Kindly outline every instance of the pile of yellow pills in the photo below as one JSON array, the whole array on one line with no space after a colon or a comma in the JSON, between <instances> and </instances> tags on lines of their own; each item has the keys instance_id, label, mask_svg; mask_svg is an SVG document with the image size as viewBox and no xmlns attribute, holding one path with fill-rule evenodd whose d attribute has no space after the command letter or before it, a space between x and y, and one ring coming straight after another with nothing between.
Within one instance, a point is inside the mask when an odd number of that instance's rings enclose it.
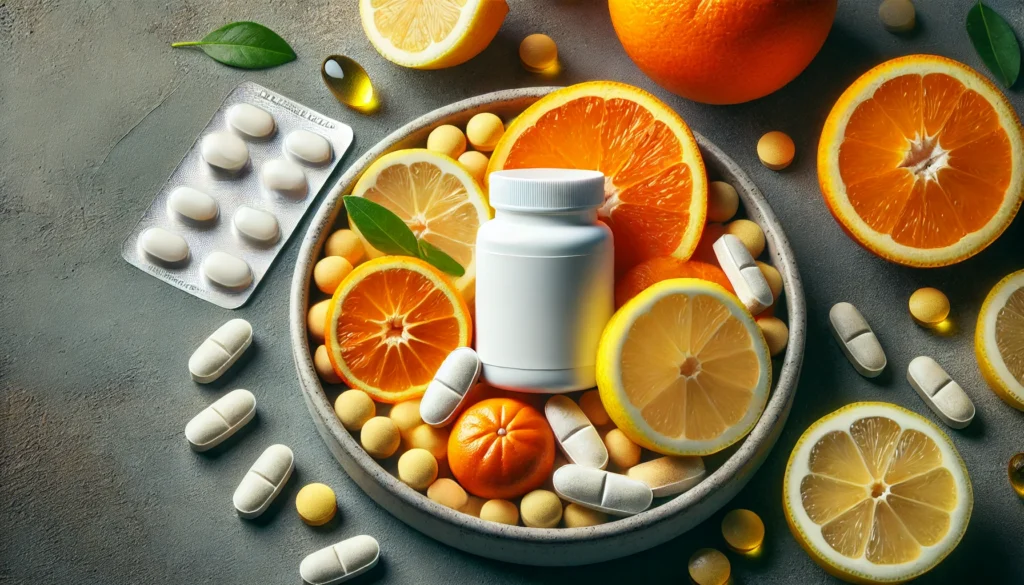
<instances>
[{"instance_id":1,"label":"pile of yellow pills","mask_svg":"<svg viewBox=\"0 0 1024 585\"><path fill-rule=\"evenodd\" d=\"M465 134L456 126L446 124L437 127L432 130L428 136L427 143L427 149L450 157L456 159L466 151L466 146L467 142Z\"/></svg>"},{"instance_id":2,"label":"pile of yellow pills","mask_svg":"<svg viewBox=\"0 0 1024 585\"><path fill-rule=\"evenodd\" d=\"M397 467L399 479L414 489L423 490L430 486L437 479L438 471L437 459L428 451L424 449L414 448L400 455Z\"/></svg>"},{"instance_id":3,"label":"pile of yellow pills","mask_svg":"<svg viewBox=\"0 0 1024 585\"><path fill-rule=\"evenodd\" d=\"M904 33L913 30L916 24L916 11L914 6L910 0L884 0L879 7L879 18L887 31L894 33Z\"/></svg>"},{"instance_id":4,"label":"pile of yellow pills","mask_svg":"<svg viewBox=\"0 0 1024 585\"><path fill-rule=\"evenodd\" d=\"M942 322L948 317L950 310L950 304L946 295L937 289L928 287L916 290L909 299L909 310L913 318L920 323L926 325L934 325Z\"/></svg>"},{"instance_id":5,"label":"pile of yellow pills","mask_svg":"<svg viewBox=\"0 0 1024 585\"><path fill-rule=\"evenodd\" d=\"M447 454L447 448L450 430L446 428L436 428L426 424L420 424L410 430L404 435L408 445L412 448L424 449L430 452L436 459L441 460L446 458Z\"/></svg>"},{"instance_id":6,"label":"pile of yellow pills","mask_svg":"<svg viewBox=\"0 0 1024 585\"><path fill-rule=\"evenodd\" d=\"M765 316L763 317L758 317L756 321L766 341L771 356L775 357L783 352L788 344L788 337L789 333L787 325L777 317L771 316Z\"/></svg>"},{"instance_id":7,"label":"pile of yellow pills","mask_svg":"<svg viewBox=\"0 0 1024 585\"><path fill-rule=\"evenodd\" d=\"M1024 498L1024 453L1018 453L1009 459L1008 468L1008 474L1010 483L1014 490L1020 497Z\"/></svg>"},{"instance_id":8,"label":"pile of yellow pills","mask_svg":"<svg viewBox=\"0 0 1024 585\"><path fill-rule=\"evenodd\" d=\"M309 310L307 317L307 329L311 337L315 340L322 343L325 338L325 330L328 310L329 308L330 299L326 299L312 305Z\"/></svg>"},{"instance_id":9,"label":"pile of yellow pills","mask_svg":"<svg viewBox=\"0 0 1024 585\"><path fill-rule=\"evenodd\" d=\"M361 444L368 454L377 459L382 459L392 456L400 446L401 438L398 428L390 418L382 416L375 416L367 421L362 427L360 437Z\"/></svg>"},{"instance_id":10,"label":"pile of yellow pills","mask_svg":"<svg viewBox=\"0 0 1024 585\"><path fill-rule=\"evenodd\" d=\"M705 548L695 552L689 560L688 571L692 581L698 585L725 585L728 581L731 574L731 566L726 556L716 549Z\"/></svg>"},{"instance_id":11,"label":"pile of yellow pills","mask_svg":"<svg viewBox=\"0 0 1024 585\"><path fill-rule=\"evenodd\" d=\"M395 404L390 411L389 416L396 425L403 436L413 429L424 424L420 415L420 400L416 399Z\"/></svg>"},{"instance_id":12,"label":"pile of yellow pills","mask_svg":"<svg viewBox=\"0 0 1024 585\"><path fill-rule=\"evenodd\" d=\"M566 528L575 528L599 525L607 522L609 518L606 513L590 509L575 503L570 503L564 508L562 516L562 522Z\"/></svg>"},{"instance_id":13,"label":"pile of yellow pills","mask_svg":"<svg viewBox=\"0 0 1024 585\"><path fill-rule=\"evenodd\" d=\"M509 501L500 499L493 499L485 502L480 510L479 517L484 520L509 525L517 525L519 518L519 511L515 504Z\"/></svg>"},{"instance_id":14,"label":"pile of yellow pills","mask_svg":"<svg viewBox=\"0 0 1024 585\"><path fill-rule=\"evenodd\" d=\"M720 181L714 181L709 184L707 214L706 218L708 222L725 222L733 218L739 209L739 197L735 188L730 184Z\"/></svg>"},{"instance_id":15,"label":"pile of yellow pills","mask_svg":"<svg viewBox=\"0 0 1024 585\"><path fill-rule=\"evenodd\" d=\"M481 113L473 116L469 121L466 128L466 135L470 143L476 150L484 152L491 152L504 133L504 127L500 118L494 114L490 113Z\"/></svg>"},{"instance_id":16,"label":"pile of yellow pills","mask_svg":"<svg viewBox=\"0 0 1024 585\"><path fill-rule=\"evenodd\" d=\"M353 265L346 259L340 256L326 256L317 262L314 267L313 276L314 281L318 289L325 294L332 295L335 291L340 283L353 269Z\"/></svg>"},{"instance_id":17,"label":"pile of yellow pills","mask_svg":"<svg viewBox=\"0 0 1024 585\"><path fill-rule=\"evenodd\" d=\"M762 135L757 144L757 155L764 166L772 170L783 170L791 164L795 156L795 145L792 139L785 133L778 131L772 131Z\"/></svg>"},{"instance_id":18,"label":"pile of yellow pills","mask_svg":"<svg viewBox=\"0 0 1024 585\"><path fill-rule=\"evenodd\" d=\"M723 536L729 547L738 552L748 552L756 549L764 542L765 528L762 520L755 512L744 509L736 509L726 514L722 521L721 528Z\"/></svg>"},{"instance_id":19,"label":"pile of yellow pills","mask_svg":"<svg viewBox=\"0 0 1024 585\"><path fill-rule=\"evenodd\" d=\"M329 486L321 483L312 483L303 487L296 496L296 507L299 517L309 526L321 526L334 518L337 510L337 503L335 494Z\"/></svg>"},{"instance_id":20,"label":"pile of yellow pills","mask_svg":"<svg viewBox=\"0 0 1024 585\"><path fill-rule=\"evenodd\" d=\"M771 291L773 299L777 300L781 294L783 289L783 281L780 273L774 266L760 261L756 261L756 264L767 282Z\"/></svg>"},{"instance_id":21,"label":"pile of yellow pills","mask_svg":"<svg viewBox=\"0 0 1024 585\"><path fill-rule=\"evenodd\" d=\"M611 463L621 469L627 469L638 464L642 454L640 446L630 440L620 429L616 428L609 431L604 437L604 441Z\"/></svg>"},{"instance_id":22,"label":"pile of yellow pills","mask_svg":"<svg viewBox=\"0 0 1024 585\"><path fill-rule=\"evenodd\" d=\"M468 502L468 495L465 491L458 483L451 479L445 478L440 478L433 482L427 490L427 494L428 498L440 504L455 510L460 510L466 506Z\"/></svg>"},{"instance_id":23,"label":"pile of yellow pills","mask_svg":"<svg viewBox=\"0 0 1024 585\"><path fill-rule=\"evenodd\" d=\"M486 178L486 174L489 158L483 153L476 151L467 151L458 157L458 162L462 164L470 174L480 185L484 184Z\"/></svg>"},{"instance_id":24,"label":"pile of yellow pills","mask_svg":"<svg viewBox=\"0 0 1024 585\"><path fill-rule=\"evenodd\" d=\"M579 405L581 409L593 425L597 426L601 426L609 424L610 418L604 407L598 390L590 390L582 394L579 400Z\"/></svg>"},{"instance_id":25,"label":"pile of yellow pills","mask_svg":"<svg viewBox=\"0 0 1024 585\"><path fill-rule=\"evenodd\" d=\"M356 389L351 389L343 392L335 399L334 409L336 414L344 427L350 431L359 431L371 419L376 415L376 407L372 399L366 392Z\"/></svg>"},{"instance_id":26,"label":"pile of yellow pills","mask_svg":"<svg viewBox=\"0 0 1024 585\"><path fill-rule=\"evenodd\" d=\"M350 229L342 229L336 231L329 236L325 244L325 256L337 256L345 258L353 266L357 265L365 257L365 250L362 242L358 235Z\"/></svg>"},{"instance_id":27,"label":"pile of yellow pills","mask_svg":"<svg viewBox=\"0 0 1024 585\"><path fill-rule=\"evenodd\" d=\"M527 527L544 528L555 528L561 520L563 510L561 502L556 494L548 490L538 489L527 494L522 498L520 511L523 522Z\"/></svg>"},{"instance_id":28,"label":"pile of yellow pills","mask_svg":"<svg viewBox=\"0 0 1024 585\"><path fill-rule=\"evenodd\" d=\"M766 247L766 240L763 231L757 223L746 219L738 219L724 225L725 233L736 236L750 253L753 259L759 257Z\"/></svg>"},{"instance_id":29,"label":"pile of yellow pills","mask_svg":"<svg viewBox=\"0 0 1024 585\"><path fill-rule=\"evenodd\" d=\"M556 43L548 35L538 33L527 36L521 43L519 49L519 56L525 68L530 71L535 72L543 71L553 66L557 63L558 52Z\"/></svg>"},{"instance_id":30,"label":"pile of yellow pills","mask_svg":"<svg viewBox=\"0 0 1024 585\"><path fill-rule=\"evenodd\" d=\"M314 354L314 367L321 380L329 384L338 384L342 381L335 371L329 359L327 350L324 345L319 345Z\"/></svg>"}]
</instances>

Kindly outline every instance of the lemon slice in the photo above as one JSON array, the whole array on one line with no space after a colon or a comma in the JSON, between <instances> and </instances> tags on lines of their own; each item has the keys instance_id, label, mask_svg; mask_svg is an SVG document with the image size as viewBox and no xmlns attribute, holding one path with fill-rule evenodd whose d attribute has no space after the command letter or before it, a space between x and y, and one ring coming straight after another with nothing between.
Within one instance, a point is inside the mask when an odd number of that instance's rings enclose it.
<instances>
[{"instance_id":1,"label":"lemon slice","mask_svg":"<svg viewBox=\"0 0 1024 585\"><path fill-rule=\"evenodd\" d=\"M932 569L956 547L967 526L973 505L973 491L963 462L949 438L926 418L894 405L876 402L853 403L818 420L799 439L788 462L784 482L784 511L793 535L810 556L831 573L843 579L863 583L895 583L912 579Z\"/></svg>"},{"instance_id":2,"label":"lemon slice","mask_svg":"<svg viewBox=\"0 0 1024 585\"><path fill-rule=\"evenodd\" d=\"M1024 269L1008 276L996 284L985 299L980 312L975 333L975 352L983 376L995 392L1006 402L1015 408L1024 410Z\"/></svg>"},{"instance_id":3,"label":"lemon slice","mask_svg":"<svg viewBox=\"0 0 1024 585\"><path fill-rule=\"evenodd\" d=\"M719 285L696 279L671 279L657 283L627 302L610 320L602 336L598 351L597 381L602 401L613 422L633 441L656 452L669 455L703 455L719 451L743 438L755 424L767 401L771 378L771 365L767 345L755 321L736 298Z\"/></svg>"},{"instance_id":4,"label":"lemon slice","mask_svg":"<svg viewBox=\"0 0 1024 585\"><path fill-rule=\"evenodd\" d=\"M360 0L359 6L363 28L368 38L381 55L398 65L420 69L436 69L454 66L469 60L486 48L496 35L508 11L506 0Z\"/></svg>"}]
</instances>

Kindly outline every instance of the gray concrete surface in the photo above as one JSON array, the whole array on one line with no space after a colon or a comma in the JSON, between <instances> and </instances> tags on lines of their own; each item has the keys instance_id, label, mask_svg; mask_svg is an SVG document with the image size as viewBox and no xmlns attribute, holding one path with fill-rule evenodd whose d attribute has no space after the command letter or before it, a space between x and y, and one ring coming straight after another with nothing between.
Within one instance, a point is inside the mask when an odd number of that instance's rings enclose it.
<instances>
[{"instance_id":1,"label":"gray concrete surface","mask_svg":"<svg viewBox=\"0 0 1024 585\"><path fill-rule=\"evenodd\" d=\"M1007 458L1024 447L1024 415L1001 403L982 382L970 347L977 310L991 284L1024 264L1024 220L1019 219L987 252L956 267L928 271L901 268L873 257L844 236L821 202L813 160L818 134L832 102L859 73L888 57L917 52L936 52L981 68L962 27L968 0L918 0L919 31L908 37L891 36L877 23L875 0L841 0L838 19L822 52L801 77L773 96L740 106L714 107L687 102L658 89L631 64L615 38L601 0L510 0L512 10L495 43L469 64L439 72L405 71L379 58L362 35L354 0L171 2L0 0L0 496L0 583L297 583L297 565L305 554L348 536L367 532L380 539L385 560L362 583L439 583L686 582L685 560L699 546L723 547L716 516L687 535L634 557L584 568L557 570L514 566L468 556L424 538L377 507L345 476L317 435L300 396L287 342L286 298L297 242L292 241L248 306L234 313L204 303L134 269L119 258L119 244L226 93L243 78L255 81L352 124L357 139L347 161L408 119L453 100L500 88L552 83L521 70L515 51L521 37L542 30L558 40L564 67L557 84L608 77L652 90L740 163L768 196L798 253L809 306L809 343L797 402L777 449L734 505L758 511L767 525L767 541L758 559L731 554L735 583L784 584L832 581L799 548L786 528L780 506L782 474L791 447L809 423L843 404L859 400L890 400L932 417L902 377L907 363L918 354L934 355L961 382L977 405L979 415L967 430L949 432L966 461L975 487L974 515L960 548L920 583L1020 582L1024 571L1024 505L1006 483ZM231 20L253 19L273 27L294 45L300 60L270 71L245 72L222 67L194 51L170 50L168 42L195 39ZM250 463L271 442L288 443L297 455L297 475L269 514L255 522L239 521L231 509L230 494ZM227 388L249 387L259 400L259 418L227 446L203 457L189 451L181 434L184 422ZM184 367L191 350L216 326L234 315L248 318L256 328L257 342L245 363L213 388L193 385ZM858 377L827 334L826 310L837 300L852 301L873 322L890 358L891 373L873 382ZM384 110L370 118L339 107L317 77L319 61L329 53L349 54L363 63L385 99ZM922 285L938 286L950 295L958 331L943 338L912 325L905 307L909 292ZM326 481L339 493L340 515L317 530L304 526L292 510L297 487L309 481ZM771 173L758 165L753 144L769 129L787 130L797 142L798 159L788 172ZM988 0L1023 33L1024 5L1015 0ZM1020 111L1024 97L1014 89L1009 98Z\"/></svg>"}]
</instances>

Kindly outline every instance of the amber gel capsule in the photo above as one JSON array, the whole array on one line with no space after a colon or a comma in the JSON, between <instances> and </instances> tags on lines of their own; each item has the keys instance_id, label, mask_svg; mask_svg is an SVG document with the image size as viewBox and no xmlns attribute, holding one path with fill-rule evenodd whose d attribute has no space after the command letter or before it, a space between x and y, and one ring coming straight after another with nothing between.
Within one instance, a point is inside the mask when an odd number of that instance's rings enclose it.
<instances>
[{"instance_id":1,"label":"amber gel capsule","mask_svg":"<svg viewBox=\"0 0 1024 585\"><path fill-rule=\"evenodd\" d=\"M334 96L342 103L352 108L365 113L376 109L378 102L370 79L363 68L355 61L347 57L339 55L331 55L324 60L321 70L322 79Z\"/></svg>"}]
</instances>

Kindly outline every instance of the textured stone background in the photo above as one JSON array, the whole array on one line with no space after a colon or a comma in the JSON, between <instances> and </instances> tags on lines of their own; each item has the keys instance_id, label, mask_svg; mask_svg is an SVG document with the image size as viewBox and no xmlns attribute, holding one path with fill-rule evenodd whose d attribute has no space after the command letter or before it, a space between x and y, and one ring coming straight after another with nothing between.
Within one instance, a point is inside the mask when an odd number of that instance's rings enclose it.
<instances>
[{"instance_id":1,"label":"textured stone background","mask_svg":"<svg viewBox=\"0 0 1024 585\"><path fill-rule=\"evenodd\" d=\"M832 580L799 549L785 525L780 506L782 474L788 454L803 429L821 416L851 401L885 399L932 417L902 377L910 358L932 354L960 381L977 405L979 415L969 429L949 433L967 462L976 493L973 518L960 548L920 583L966 583L982 569L991 582L1017 582L1024 573L1024 503L1007 486L1005 462L1024 446L1024 415L1007 407L986 388L975 365L971 340L978 308L991 284L1024 264L1024 219L981 255L953 268L927 271L901 268L871 256L842 234L819 196L814 161L817 138L830 106L854 77L886 58L917 52L936 52L981 68L962 27L968 0L918 0L919 32L909 37L891 36L876 22L876 0L843 0L826 46L803 75L772 96L741 106L715 107L691 103L661 91L631 64L615 37L602 0L510 0L511 12L497 39L482 55L461 67L437 72L403 70L378 57L362 34L355 0L280 2L261 0L192 1L0 0L0 536L0 582L86 584L295 582L303 555L353 534L371 533L381 541L385 558L366 583L685 582L685 560L699 546L722 546L717 515L693 532L643 554L581 569L538 569L498 563L459 553L413 532L370 501L342 472L317 434L300 395L287 342L286 297L298 241L292 241L247 307L231 313L178 291L124 263L118 251L121 242L228 91L243 79L255 81L352 124L357 140L343 165L412 117L461 98L503 88L553 83L525 72L517 61L518 40L540 30L558 40L564 69L555 84L607 78L651 89L742 165L768 197L797 251L809 307L809 337L803 376L791 418L771 458L733 504L759 511L769 529L762 557L751 559L731 555L736 583L817 583ZM195 51L169 49L170 41L199 39L211 29L242 18L268 24L293 44L299 61L270 71L244 72L219 65ZM196 456L181 437L184 423L227 388L252 388L260 405L259 417L217 457ZM297 474L272 510L257 522L239 521L231 509L230 494L250 463L271 442L288 443L297 455ZM185 366L189 353L213 328L234 315L250 319L258 335L247 362L214 388L190 382ZM891 372L875 382L860 378L846 362L826 330L827 309L841 299L860 305L888 352ZM384 110L371 118L353 114L337 104L318 79L318 63L328 53L348 54L364 64L385 99ZM905 309L909 292L928 284L948 292L959 331L940 338L913 325ZM325 481L339 492L340 517L325 528L309 529L293 513L295 491L309 481ZM758 165L753 147L763 131L787 130L798 144L798 159L787 173L772 173ZM1023 33L1024 7L1018 0L988 0ZM1009 97L1020 111L1024 97L1014 89Z\"/></svg>"}]
</instances>

